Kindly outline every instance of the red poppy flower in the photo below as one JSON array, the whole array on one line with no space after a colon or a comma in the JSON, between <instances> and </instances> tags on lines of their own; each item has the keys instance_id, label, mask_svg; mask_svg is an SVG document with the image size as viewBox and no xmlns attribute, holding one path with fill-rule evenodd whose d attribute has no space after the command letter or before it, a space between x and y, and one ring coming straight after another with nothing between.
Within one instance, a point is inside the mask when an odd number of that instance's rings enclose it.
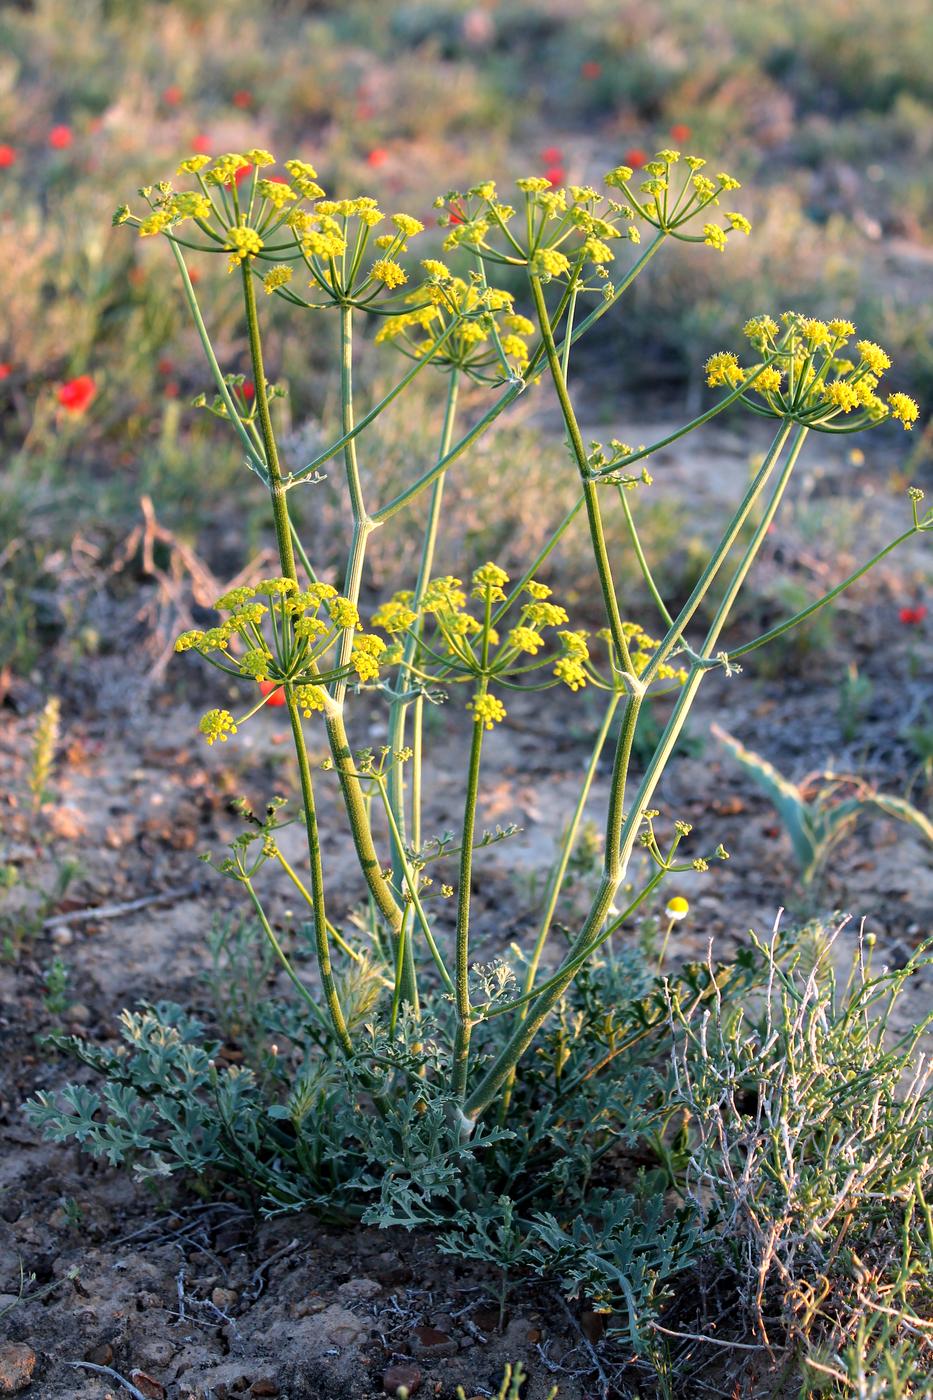
<instances>
[{"instance_id":1,"label":"red poppy flower","mask_svg":"<svg viewBox=\"0 0 933 1400\"><path fill-rule=\"evenodd\" d=\"M234 179L238 187L242 182L251 172L253 167L247 163L237 168Z\"/></svg>"},{"instance_id":2,"label":"red poppy flower","mask_svg":"<svg viewBox=\"0 0 933 1400\"><path fill-rule=\"evenodd\" d=\"M12 365L7 362L0 362L0 382L11 375L12 371Z\"/></svg>"},{"instance_id":3,"label":"red poppy flower","mask_svg":"<svg viewBox=\"0 0 933 1400\"><path fill-rule=\"evenodd\" d=\"M544 177L550 182L552 186L558 186L563 184L565 179L565 171L560 166L555 166L544 170Z\"/></svg>"},{"instance_id":4,"label":"red poppy flower","mask_svg":"<svg viewBox=\"0 0 933 1400\"><path fill-rule=\"evenodd\" d=\"M590 60L583 63L581 67L581 74L584 79L590 80L594 80L598 78L602 75L602 66L600 62L594 60Z\"/></svg>"},{"instance_id":5,"label":"red poppy flower","mask_svg":"<svg viewBox=\"0 0 933 1400\"><path fill-rule=\"evenodd\" d=\"M463 224L465 220L462 214L455 209L451 209L449 216L449 221L451 225L456 225Z\"/></svg>"},{"instance_id":6,"label":"red poppy flower","mask_svg":"<svg viewBox=\"0 0 933 1400\"><path fill-rule=\"evenodd\" d=\"M159 359L157 363L158 372L163 375L168 375L172 373L174 369L174 362L170 359L165 357Z\"/></svg>"},{"instance_id":7,"label":"red poppy flower","mask_svg":"<svg viewBox=\"0 0 933 1400\"><path fill-rule=\"evenodd\" d=\"M192 145L192 150L196 153L210 154L212 149L213 144L210 137L206 134L201 133L195 136Z\"/></svg>"},{"instance_id":8,"label":"red poppy flower","mask_svg":"<svg viewBox=\"0 0 933 1400\"><path fill-rule=\"evenodd\" d=\"M54 149L61 150L66 149L72 145L74 137L71 128L64 124L60 124L53 127L50 131L48 137L48 145Z\"/></svg>"},{"instance_id":9,"label":"red poppy flower","mask_svg":"<svg viewBox=\"0 0 933 1400\"><path fill-rule=\"evenodd\" d=\"M563 158L563 153L560 147L554 146L547 146L541 153L541 160L545 165L554 166L559 165Z\"/></svg>"},{"instance_id":10,"label":"red poppy flower","mask_svg":"<svg viewBox=\"0 0 933 1400\"><path fill-rule=\"evenodd\" d=\"M13 147L7 144L0 144L0 168L8 168L17 162L17 152Z\"/></svg>"},{"instance_id":11,"label":"red poppy flower","mask_svg":"<svg viewBox=\"0 0 933 1400\"><path fill-rule=\"evenodd\" d=\"M691 127L683 123L674 123L670 129L670 134L673 140L679 143L684 143L690 140L692 133Z\"/></svg>"},{"instance_id":12,"label":"red poppy flower","mask_svg":"<svg viewBox=\"0 0 933 1400\"><path fill-rule=\"evenodd\" d=\"M285 705L286 701L284 688L273 681L266 680L258 683L261 692L263 696L268 697L266 703L272 707L279 707Z\"/></svg>"},{"instance_id":13,"label":"red poppy flower","mask_svg":"<svg viewBox=\"0 0 933 1400\"><path fill-rule=\"evenodd\" d=\"M389 159L389 153L385 148L377 147L369 151L366 157L367 164L372 168L378 168L384 165Z\"/></svg>"},{"instance_id":14,"label":"red poppy flower","mask_svg":"<svg viewBox=\"0 0 933 1400\"><path fill-rule=\"evenodd\" d=\"M164 385L163 389L164 397L172 399L178 397L180 392L180 386L175 380L168 380Z\"/></svg>"},{"instance_id":15,"label":"red poppy flower","mask_svg":"<svg viewBox=\"0 0 933 1400\"><path fill-rule=\"evenodd\" d=\"M915 606L902 608L899 613L899 619L902 624L909 625L918 625L924 620L927 614L927 609L925 605L920 604Z\"/></svg>"},{"instance_id":16,"label":"red poppy flower","mask_svg":"<svg viewBox=\"0 0 933 1400\"><path fill-rule=\"evenodd\" d=\"M189 277L193 285L197 285L201 280L202 275L199 269L193 267L189 269Z\"/></svg>"},{"instance_id":17,"label":"red poppy flower","mask_svg":"<svg viewBox=\"0 0 933 1400\"><path fill-rule=\"evenodd\" d=\"M173 106L178 104L182 101L183 95L182 89L176 85L170 85L162 92L162 101L167 105Z\"/></svg>"},{"instance_id":18,"label":"red poppy flower","mask_svg":"<svg viewBox=\"0 0 933 1400\"><path fill-rule=\"evenodd\" d=\"M234 106L241 109L247 109L253 105L253 94L248 90L242 89L234 92L231 99Z\"/></svg>"},{"instance_id":19,"label":"red poppy flower","mask_svg":"<svg viewBox=\"0 0 933 1400\"><path fill-rule=\"evenodd\" d=\"M626 151L623 158L623 163L628 166L634 169L638 169L644 165L647 159L646 153L640 148L633 147Z\"/></svg>"},{"instance_id":20,"label":"red poppy flower","mask_svg":"<svg viewBox=\"0 0 933 1400\"><path fill-rule=\"evenodd\" d=\"M57 395L59 404L69 412L77 414L83 413L88 407L96 394L96 385L91 375L84 374L65 382L59 386Z\"/></svg>"}]
</instances>

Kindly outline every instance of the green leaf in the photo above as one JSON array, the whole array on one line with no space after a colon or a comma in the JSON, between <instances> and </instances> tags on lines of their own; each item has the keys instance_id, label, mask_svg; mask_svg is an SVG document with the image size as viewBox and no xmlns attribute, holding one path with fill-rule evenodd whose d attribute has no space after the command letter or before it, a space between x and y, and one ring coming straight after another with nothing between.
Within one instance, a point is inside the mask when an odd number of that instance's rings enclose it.
<instances>
[{"instance_id":1,"label":"green leaf","mask_svg":"<svg viewBox=\"0 0 933 1400\"><path fill-rule=\"evenodd\" d=\"M813 811L801 798L799 790L770 763L758 754L747 748L714 722L710 730L773 803L790 838L793 848L807 879L815 864L820 844Z\"/></svg>"}]
</instances>

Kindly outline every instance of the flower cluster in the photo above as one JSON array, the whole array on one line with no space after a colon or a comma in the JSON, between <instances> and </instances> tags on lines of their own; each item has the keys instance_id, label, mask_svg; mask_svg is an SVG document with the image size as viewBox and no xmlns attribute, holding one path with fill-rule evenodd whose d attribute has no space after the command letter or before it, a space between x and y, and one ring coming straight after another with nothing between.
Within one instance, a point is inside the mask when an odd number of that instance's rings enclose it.
<instances>
[{"instance_id":1,"label":"flower cluster","mask_svg":"<svg viewBox=\"0 0 933 1400\"><path fill-rule=\"evenodd\" d=\"M751 233L750 221L738 211L725 211L725 224L705 221L701 233L685 233L685 225L714 210L723 195L740 187L738 181L724 172L713 179L701 172L706 162L695 156L683 157L683 180L675 180L674 169L682 159L677 150L665 150L642 167L646 178L634 186L635 169L623 164L606 174L605 183L624 197L606 197L590 186L557 187L550 175L524 177L516 182L523 210L500 200L494 182L488 180L465 191L450 191L435 202L446 211L447 234L445 249L467 248L487 262L526 267L542 281L567 280L585 288L587 277L593 277L595 287L608 282L610 265L615 259L614 243L621 239L637 244L641 241L640 220L683 241L704 243L722 251L731 232Z\"/></svg>"},{"instance_id":2,"label":"flower cluster","mask_svg":"<svg viewBox=\"0 0 933 1400\"><path fill-rule=\"evenodd\" d=\"M215 610L229 615L214 628L184 631L175 642L176 652L196 651L225 673L260 684L262 697L250 713L271 702L282 689L287 703L290 695L305 716L325 708L325 683L350 677L363 684L377 680L388 649L382 637L357 631L360 621L357 607L330 584L314 583L302 591L293 578L273 577L252 586L235 587L216 601ZM223 711L211 711L200 723L209 743L236 732L236 723ZM345 634L353 634L348 649L344 642ZM348 659L340 661L338 651Z\"/></svg>"},{"instance_id":3,"label":"flower cluster","mask_svg":"<svg viewBox=\"0 0 933 1400\"><path fill-rule=\"evenodd\" d=\"M200 152L181 161L177 175L192 177L199 188L177 191L168 180L139 190L149 209L142 218L123 205L115 212L113 223L134 225L142 238L162 234L209 253L227 253L230 271L247 266L258 273L268 294L276 293L301 306L348 304L367 306L408 283L408 275L397 258L408 249L408 240L423 232L423 223L409 214L397 213L388 218L370 195L342 200L328 200L313 165L298 159L284 161L284 175L259 173L277 164L273 154L259 148L212 157ZM295 271L303 269L313 294L311 301L300 295L292 285ZM201 242L191 243L192 231L179 229L190 221L203 237ZM272 264L264 273L256 265ZM386 232L373 233L382 224Z\"/></svg>"},{"instance_id":4,"label":"flower cluster","mask_svg":"<svg viewBox=\"0 0 933 1400\"><path fill-rule=\"evenodd\" d=\"M639 181L637 194L633 187L636 171L629 165L619 165L605 177L607 185L623 191L627 202L633 206L640 217L660 231L687 242L702 242L718 251L724 251L730 231L750 235L751 223L738 211L724 211L727 227L707 219L700 234L684 233L684 227L720 205L721 196L740 188L740 182L725 172L718 173L715 179L704 173L705 159L690 155L683 157L678 150L664 149L642 166L641 173L648 178ZM680 178L674 173L683 158Z\"/></svg>"},{"instance_id":5,"label":"flower cluster","mask_svg":"<svg viewBox=\"0 0 933 1400\"><path fill-rule=\"evenodd\" d=\"M620 238L638 244L640 236L632 207L604 197L590 186L556 187L548 176L530 176L516 181L524 218L515 206L500 201L493 181L486 181L465 191L451 191L435 200L436 207L447 210L441 221L449 227L444 249L466 248L490 263L525 267L543 281L576 277L585 285L585 277L592 274L600 285L608 280L608 266L616 258L611 244Z\"/></svg>"},{"instance_id":6,"label":"flower cluster","mask_svg":"<svg viewBox=\"0 0 933 1400\"><path fill-rule=\"evenodd\" d=\"M859 339L850 351L849 343L856 333L853 323L843 319L821 321L790 310L780 317L780 323L766 314L748 320L743 332L760 358L756 364L743 368L736 353L722 350L711 356L706 365L707 382L711 387L748 388L740 397L754 411L768 417L791 420L825 432L851 432L889 420L898 420L907 431L918 417L918 404L905 393L890 393L885 401L878 393L881 377L892 366L888 354L875 343Z\"/></svg>"},{"instance_id":7,"label":"flower cluster","mask_svg":"<svg viewBox=\"0 0 933 1400\"><path fill-rule=\"evenodd\" d=\"M414 309L386 317L376 336L377 343L391 343L412 360L430 355L439 367L455 367L478 382L499 382L504 376L511 378L530 358L526 337L535 329L529 319L514 312L512 294L485 286L477 275L467 281L453 275L443 262L428 258L421 263L428 279L405 299Z\"/></svg>"},{"instance_id":8,"label":"flower cluster","mask_svg":"<svg viewBox=\"0 0 933 1400\"><path fill-rule=\"evenodd\" d=\"M489 562L473 572L469 590L459 578L448 576L431 579L418 606L412 592L400 592L381 606L373 616L372 625L395 639L407 633L419 641L411 674L423 682L474 683L476 690L468 705L476 721L491 728L507 715L502 701L487 690L490 683L507 689L544 690L561 683L575 693L591 683L601 689L625 688L624 670L642 675L659 645L636 623L623 624L630 655L626 668L615 655L608 632L598 634L607 644L610 659L609 674L605 676L593 662L588 632L569 628L567 611L552 600L550 587L531 578L511 593L506 592L510 577L500 566ZM657 668L652 680L684 682L687 672L664 663Z\"/></svg>"}]
</instances>

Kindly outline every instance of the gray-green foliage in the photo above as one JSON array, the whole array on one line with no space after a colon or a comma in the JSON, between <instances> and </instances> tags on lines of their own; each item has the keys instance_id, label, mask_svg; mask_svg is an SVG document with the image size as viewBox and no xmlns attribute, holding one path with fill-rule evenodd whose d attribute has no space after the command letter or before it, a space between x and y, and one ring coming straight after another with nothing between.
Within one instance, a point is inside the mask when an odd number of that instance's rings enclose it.
<instances>
[{"instance_id":1,"label":"gray-green foliage","mask_svg":"<svg viewBox=\"0 0 933 1400\"><path fill-rule=\"evenodd\" d=\"M718 1282L703 1307L720 1311L717 1337L765 1337L783 1366L796 1354L802 1393L881 1400L926 1396L933 1289L933 1104L920 1024L898 1035L900 997L931 963L921 954L899 971L872 971L870 940L854 940L852 974L836 978L845 933L807 930L783 949L753 939L731 965L689 965L665 979L650 976L639 953L605 957L570 988L516 1090L505 1128L491 1120L463 1141L446 1075L453 1048L431 1006L417 1022L403 1014L392 1038L365 1024L361 1056L347 1062L322 1023L294 1002L256 999L257 1024L242 1031L249 1064L226 1066L205 1026L170 1002L123 1013L120 1044L104 1047L56 1034L51 1040L103 1076L100 1089L74 1084L58 1094L39 1093L26 1111L45 1134L148 1176L178 1176L203 1187L237 1189L265 1213L310 1208L332 1220L428 1229L441 1251L490 1265L501 1277L500 1296L523 1275L550 1279L570 1297L608 1313L609 1334L650 1370L662 1355L673 1385L691 1362L658 1328L703 1334L696 1281L714 1276ZM496 1019L479 1028L481 1063L497 1051Z\"/></svg>"}]
</instances>

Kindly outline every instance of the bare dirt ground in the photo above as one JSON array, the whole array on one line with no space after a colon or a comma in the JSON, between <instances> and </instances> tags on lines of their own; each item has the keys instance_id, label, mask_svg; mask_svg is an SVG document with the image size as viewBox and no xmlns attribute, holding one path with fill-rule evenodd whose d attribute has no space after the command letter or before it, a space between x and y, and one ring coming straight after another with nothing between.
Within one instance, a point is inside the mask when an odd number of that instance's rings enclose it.
<instances>
[{"instance_id":1,"label":"bare dirt ground","mask_svg":"<svg viewBox=\"0 0 933 1400\"><path fill-rule=\"evenodd\" d=\"M53 1088L76 1072L42 1050L39 1037L55 1023L106 1042L124 1005L170 997L210 1019L208 931L213 920L239 910L238 889L196 861L201 850L218 852L239 827L231 803L243 792L258 804L289 787L285 725L267 710L228 744L208 750L196 738L195 680L148 675L165 639L155 636L134 662L123 649L81 661L63 689L63 728L51 806L34 815L24 786L39 695L29 682L12 685L0 721L2 859L20 878L6 896L5 927L20 931L19 956L2 964L0 1229L1 1394L15 1392L2 1367L20 1363L28 1395L95 1400L127 1392L108 1370L73 1369L75 1361L114 1370L155 1400L219 1400L237 1395L366 1399L405 1383L425 1396L490 1395L506 1360L523 1360L531 1374L525 1400L540 1400L556 1380L567 1400L604 1394L592 1350L599 1328L585 1308L563 1305L551 1291L516 1285L499 1330L494 1277L439 1255L421 1238L363 1230L338 1233L305 1216L256 1223L237 1203L142 1191L125 1176L38 1140L23 1121L19 1105L36 1088ZM840 848L823 883L806 894L774 810L708 734L713 718L798 781L814 769L856 770L885 790L924 798L916 760L904 735L929 703L929 624L900 625L899 610L922 585L922 543L912 543L849 600L830 640L808 655L789 654L777 675L750 658L741 677L709 679L689 728L694 744L674 762L660 797L665 811L694 823L698 850L723 842L733 857L706 876L682 877L693 911L676 933L675 959L727 954L751 927L767 934L781 906L789 919L844 910L876 932L884 959L902 962L931 931L933 867L918 834L882 816L862 821ZM519 835L484 852L477 870L477 929L484 952L503 952L533 929L538 888L581 774L596 713L590 697L559 696L560 722L530 703L514 704L513 723L490 734L482 824L518 823ZM872 464L855 468L842 449L820 443L812 453L792 515L761 560L764 581L782 571L830 583L904 527L906 500L882 479L866 499ZM722 515L748 477L748 441L716 428L655 460L657 490L695 501L699 525ZM465 716L452 705L440 713L430 819L440 831L455 820L468 730ZM352 872L333 794L321 774L325 869ZM851 659L873 686L853 732L841 725L839 687ZM51 1015L42 974L57 955L70 969L66 1011ZM143 574L111 612L129 628L158 585ZM12 1307L21 1265L47 1295ZM664 428L647 420L624 429L627 440L653 441ZM930 979L911 992L910 1014L930 1009ZM285 892L269 896L279 925L292 922ZM602 772L593 793L592 815L599 819L608 775ZM74 875L60 899L53 894L65 862L74 862ZM360 892L348 877L334 894L349 907ZM609 439L614 427L594 420L590 436ZM845 484L857 474L860 493L849 502Z\"/></svg>"}]
</instances>

